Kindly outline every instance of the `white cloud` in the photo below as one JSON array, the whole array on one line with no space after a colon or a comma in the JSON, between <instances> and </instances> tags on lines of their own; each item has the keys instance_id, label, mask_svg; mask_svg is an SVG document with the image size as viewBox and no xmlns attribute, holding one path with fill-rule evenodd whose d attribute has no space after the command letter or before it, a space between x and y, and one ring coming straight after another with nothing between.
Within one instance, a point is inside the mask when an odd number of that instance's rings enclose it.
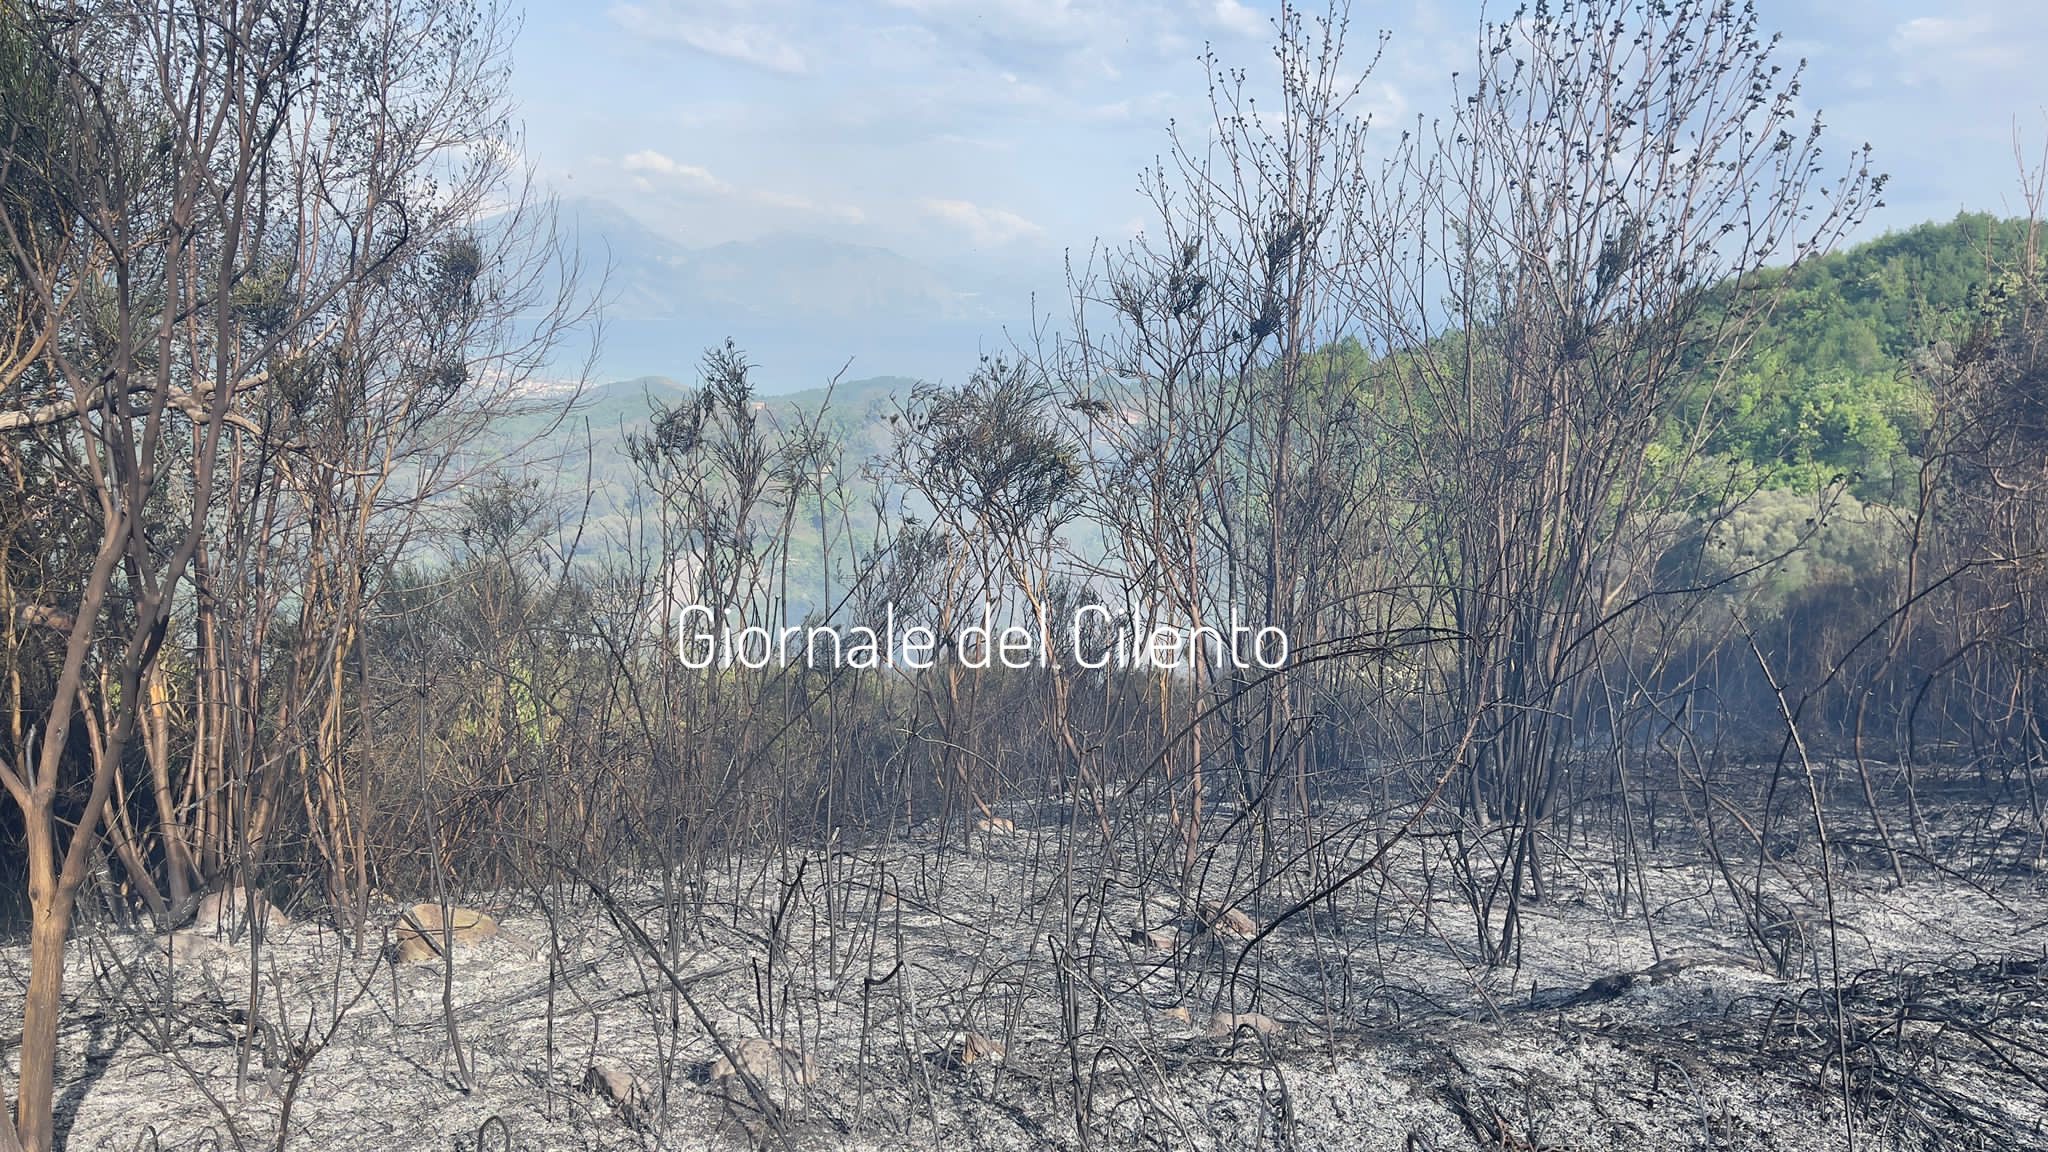
<instances>
[{"instance_id":1,"label":"white cloud","mask_svg":"<svg viewBox=\"0 0 2048 1152\"><path fill-rule=\"evenodd\" d=\"M1891 34L1891 48L1901 58L1901 77L1907 84L1968 82L1986 72L1997 72L2021 68L2034 47L2023 30L2003 26L2007 22L1990 12L1982 10L1955 15L1917 17L1900 23Z\"/></svg>"},{"instance_id":2,"label":"white cloud","mask_svg":"<svg viewBox=\"0 0 2048 1152\"><path fill-rule=\"evenodd\" d=\"M951 132L943 132L934 137L934 142L952 147L969 148L981 150L1005 152L1013 150L1016 144L1013 140L963 134Z\"/></svg>"},{"instance_id":3,"label":"white cloud","mask_svg":"<svg viewBox=\"0 0 2048 1152\"><path fill-rule=\"evenodd\" d=\"M1248 38L1260 38L1270 34L1273 30L1266 17L1236 0L1216 0L1213 9L1213 19L1216 25L1234 34Z\"/></svg>"},{"instance_id":4,"label":"white cloud","mask_svg":"<svg viewBox=\"0 0 2048 1152\"><path fill-rule=\"evenodd\" d=\"M857 206L833 203L821 203L800 195L770 190L763 190L748 194L753 201L768 207L807 214L822 216L850 223L859 223L865 219L865 213Z\"/></svg>"},{"instance_id":5,"label":"white cloud","mask_svg":"<svg viewBox=\"0 0 2048 1152\"><path fill-rule=\"evenodd\" d=\"M625 168L632 171L653 171L665 173L673 171L678 167L677 163L665 155L653 150L642 150L626 155L621 162Z\"/></svg>"},{"instance_id":6,"label":"white cloud","mask_svg":"<svg viewBox=\"0 0 2048 1152\"><path fill-rule=\"evenodd\" d=\"M622 167L629 172L650 173L689 190L704 193L727 193L730 188L707 169L700 166L680 163L660 152L650 149L644 149L626 155L621 162Z\"/></svg>"},{"instance_id":7,"label":"white cloud","mask_svg":"<svg viewBox=\"0 0 2048 1152\"><path fill-rule=\"evenodd\" d=\"M980 246L999 246L1023 239L1041 237L1045 231L1041 226L1013 212L998 208L984 207L965 200L930 198L918 202L923 215L943 221L964 231Z\"/></svg>"},{"instance_id":8,"label":"white cloud","mask_svg":"<svg viewBox=\"0 0 2048 1152\"><path fill-rule=\"evenodd\" d=\"M687 14L675 11L668 5L615 4L609 11L610 18L623 29L635 35L677 42L699 51L776 72L792 74L808 71L808 60L784 30L765 23L738 20L743 5L720 11Z\"/></svg>"},{"instance_id":9,"label":"white cloud","mask_svg":"<svg viewBox=\"0 0 2048 1152\"><path fill-rule=\"evenodd\" d=\"M865 219L864 211L853 205L818 201L799 194L770 189L738 187L720 178L702 166L682 163L657 150L644 149L624 155L619 162L620 168L634 175L630 185L637 191L652 194L661 192L713 198L736 204L750 204L782 212L809 215L850 223L859 223Z\"/></svg>"},{"instance_id":10,"label":"white cloud","mask_svg":"<svg viewBox=\"0 0 2048 1152\"><path fill-rule=\"evenodd\" d=\"M935 28L973 29L980 37L1042 42L1077 42L1110 23L1123 4L1064 0L885 0L889 6L918 16Z\"/></svg>"},{"instance_id":11,"label":"white cloud","mask_svg":"<svg viewBox=\"0 0 2048 1152\"><path fill-rule=\"evenodd\" d=\"M1069 88L1077 84L1114 83L1164 62L1190 62L1208 37L1264 39L1272 33L1265 10L1241 0L882 0L883 5L917 27L932 43L937 58L974 64L979 71L1015 74L1027 85Z\"/></svg>"}]
</instances>

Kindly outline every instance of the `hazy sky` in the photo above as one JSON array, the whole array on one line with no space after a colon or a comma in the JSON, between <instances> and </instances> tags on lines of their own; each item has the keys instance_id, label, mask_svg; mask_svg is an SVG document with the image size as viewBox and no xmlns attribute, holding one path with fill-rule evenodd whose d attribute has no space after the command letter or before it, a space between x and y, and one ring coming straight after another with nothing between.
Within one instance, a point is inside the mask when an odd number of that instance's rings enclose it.
<instances>
[{"instance_id":1,"label":"hazy sky","mask_svg":"<svg viewBox=\"0 0 2048 1152\"><path fill-rule=\"evenodd\" d=\"M1136 175L1163 147L1170 118L1198 129L1209 119L1201 52L1208 43L1224 62L1266 67L1274 7L1251 0L615 0L528 7L513 76L528 158L559 193L610 199L676 239L699 245L787 230L887 246L928 263L1050 268L1060 249L1127 234L1145 218ZM1757 0L1764 27L1783 31L1785 62L1811 61L1802 99L1825 112L1836 157L1867 140L1893 181L1874 231L1969 209L2012 210L2016 204L2014 123L2037 154L2048 131L2048 0ZM1470 61L1481 9L1463 0L1401 0L1354 5L1350 33L1361 68L1383 29L1391 40L1364 93L1383 126L1446 108L1448 74Z\"/></svg>"}]
</instances>

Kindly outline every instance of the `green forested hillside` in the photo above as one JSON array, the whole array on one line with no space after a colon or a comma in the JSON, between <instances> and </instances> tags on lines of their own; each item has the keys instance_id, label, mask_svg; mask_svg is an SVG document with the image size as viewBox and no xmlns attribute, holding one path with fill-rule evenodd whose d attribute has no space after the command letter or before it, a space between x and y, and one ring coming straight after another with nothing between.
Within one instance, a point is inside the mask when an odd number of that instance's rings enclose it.
<instances>
[{"instance_id":1,"label":"green forested hillside","mask_svg":"<svg viewBox=\"0 0 2048 1152\"><path fill-rule=\"evenodd\" d=\"M1925 390L1907 371L1926 348L1964 332L1973 301L1996 265L2015 259L2025 239L2024 222L1963 214L1948 223L1929 223L1865 243L1800 267L1769 323L1756 337L1722 395L1728 418L1714 448L1758 470L1764 486L1810 491L1840 478L1862 499L1889 502L1910 498L1911 459L1926 428Z\"/></svg>"}]
</instances>

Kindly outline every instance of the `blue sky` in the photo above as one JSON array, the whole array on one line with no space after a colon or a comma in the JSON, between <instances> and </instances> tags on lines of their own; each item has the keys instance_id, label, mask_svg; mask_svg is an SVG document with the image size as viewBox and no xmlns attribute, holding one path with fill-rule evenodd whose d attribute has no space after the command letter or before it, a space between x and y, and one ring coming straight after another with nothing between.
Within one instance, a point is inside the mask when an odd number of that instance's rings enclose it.
<instances>
[{"instance_id":1,"label":"blue sky","mask_svg":"<svg viewBox=\"0 0 2048 1152\"><path fill-rule=\"evenodd\" d=\"M1065 250L1127 235L1147 218L1137 174L1165 145L1169 119L1199 129L1207 123L1206 74L1197 57L1208 44L1226 64L1267 65L1273 6L1244 0L600 0L530 5L515 51L513 86L528 161L555 192L609 199L669 236L694 246L792 231L884 246L931 264L1041 275ZM1764 26L1784 32L1783 57L1811 61L1803 99L1824 112L1836 156L1867 140L1892 180L1885 208L1865 233L1967 210L2016 211L2015 124L2037 158L2048 129L2048 6L2043 0L1757 0ZM1361 67L1381 29L1391 36L1363 95L1383 126L1446 108L1449 73L1470 59L1481 9L1462 0L1356 3L1350 29Z\"/></svg>"}]
</instances>

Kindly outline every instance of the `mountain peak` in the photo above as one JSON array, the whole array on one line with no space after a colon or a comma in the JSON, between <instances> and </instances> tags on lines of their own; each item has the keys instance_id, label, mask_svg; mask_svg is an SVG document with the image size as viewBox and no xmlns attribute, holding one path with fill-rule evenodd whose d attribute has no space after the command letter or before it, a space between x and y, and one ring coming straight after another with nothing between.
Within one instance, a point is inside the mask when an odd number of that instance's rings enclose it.
<instances>
[{"instance_id":1,"label":"mountain peak","mask_svg":"<svg viewBox=\"0 0 2048 1152\"><path fill-rule=\"evenodd\" d=\"M663 236L626 209L609 201L581 198L558 204L565 234L582 248L586 267L606 269L605 341L599 358L602 374L610 378L662 374L687 377L705 349L732 338L758 367L758 380L765 394L819 386L852 363L851 374L867 377L888 373L933 379L963 377L985 348L1001 346L1003 325L1028 314L1028 302L995 283L977 282L934 269L893 250L800 231L781 231L694 248Z\"/></svg>"}]
</instances>

